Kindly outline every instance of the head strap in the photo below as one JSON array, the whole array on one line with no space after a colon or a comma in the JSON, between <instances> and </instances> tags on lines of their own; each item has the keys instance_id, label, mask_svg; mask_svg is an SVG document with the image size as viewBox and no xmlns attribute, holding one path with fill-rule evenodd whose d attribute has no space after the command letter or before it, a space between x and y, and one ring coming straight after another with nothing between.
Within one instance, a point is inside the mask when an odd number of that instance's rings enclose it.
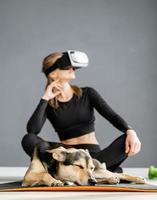
<instances>
[{"instance_id":1,"label":"head strap","mask_svg":"<svg viewBox=\"0 0 157 200\"><path fill-rule=\"evenodd\" d=\"M45 73L46 76L48 76L48 74L55 70L55 69L60 68L71 65L71 63L67 52L63 52L63 56L61 58L57 59L57 61L51 66L47 69L46 69L44 73Z\"/></svg>"}]
</instances>

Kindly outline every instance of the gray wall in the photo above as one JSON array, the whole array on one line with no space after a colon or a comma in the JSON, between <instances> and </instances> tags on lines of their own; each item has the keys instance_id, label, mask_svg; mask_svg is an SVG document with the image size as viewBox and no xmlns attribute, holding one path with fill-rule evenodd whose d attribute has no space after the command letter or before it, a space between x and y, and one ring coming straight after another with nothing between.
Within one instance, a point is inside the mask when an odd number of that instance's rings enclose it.
<instances>
[{"instance_id":1,"label":"gray wall","mask_svg":"<svg viewBox=\"0 0 157 200\"><path fill-rule=\"evenodd\" d=\"M157 42L156 38L157 32L157 1L153 0L0 0L0 105L0 166L25 166L29 164L29 158L23 151L21 147L21 140L26 131L26 125L27 121L36 107L43 93L46 82L46 78L41 72L41 63L43 58L51 52L58 51L63 51L69 49L75 49L87 52L90 60L90 65L87 69L81 70L76 72L76 79L71 82L83 86L91 86L96 88L115 111L121 115L136 131L142 143L142 150L138 155L129 158L123 165L125 167L147 167L151 164L157 165L156 149L157 135L156 129L157 109L157 94L156 87L157 69L156 65L157 59ZM102 148L108 145L111 141L122 133L114 127L105 119L96 112L96 134ZM58 137L47 120L39 136L58 142Z\"/></svg>"}]
</instances>

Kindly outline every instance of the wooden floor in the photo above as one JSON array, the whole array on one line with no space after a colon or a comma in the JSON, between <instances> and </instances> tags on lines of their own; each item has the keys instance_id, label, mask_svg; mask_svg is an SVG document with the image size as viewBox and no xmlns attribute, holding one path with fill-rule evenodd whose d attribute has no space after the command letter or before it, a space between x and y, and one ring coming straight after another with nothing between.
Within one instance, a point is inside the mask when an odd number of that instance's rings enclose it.
<instances>
[{"instance_id":1,"label":"wooden floor","mask_svg":"<svg viewBox=\"0 0 157 200\"><path fill-rule=\"evenodd\" d=\"M25 200L31 199L36 199L41 200L39 199L46 200L54 199L61 200L88 200L86 199L95 200L118 200L116 199L125 200L136 200L136 198L139 200L146 200L144 199L151 200L157 200L157 193L145 193L125 192L18 192L9 192L11 193L6 192L4 193L0 193L0 199L7 200L16 199L16 200L20 199ZM23 167L0 167L0 183L2 183L12 181L21 180L27 168ZM147 177L147 169L145 168L124 168L124 172L131 174L140 176ZM157 180L152 182L157 184Z\"/></svg>"}]
</instances>

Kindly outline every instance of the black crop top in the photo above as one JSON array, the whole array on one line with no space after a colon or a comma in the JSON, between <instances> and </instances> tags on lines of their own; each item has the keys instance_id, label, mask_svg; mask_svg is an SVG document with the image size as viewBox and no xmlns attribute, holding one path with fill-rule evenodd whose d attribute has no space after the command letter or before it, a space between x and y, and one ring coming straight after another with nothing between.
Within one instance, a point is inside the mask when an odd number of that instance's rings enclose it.
<instances>
[{"instance_id":1,"label":"black crop top","mask_svg":"<svg viewBox=\"0 0 157 200\"><path fill-rule=\"evenodd\" d=\"M27 124L27 132L30 133L38 134L41 130L44 124L46 119L48 119L58 134L60 140L64 140L77 137L86 134L90 132L95 131L94 120L95 122L94 108L105 118L114 126L119 130L125 133L129 129L131 128L124 119L121 118L107 103L102 97L94 88L90 87L82 87L83 95L79 98L74 94L70 101L66 102L59 102L59 106L56 110L48 104L48 101L41 98L39 103Z\"/></svg>"}]
</instances>

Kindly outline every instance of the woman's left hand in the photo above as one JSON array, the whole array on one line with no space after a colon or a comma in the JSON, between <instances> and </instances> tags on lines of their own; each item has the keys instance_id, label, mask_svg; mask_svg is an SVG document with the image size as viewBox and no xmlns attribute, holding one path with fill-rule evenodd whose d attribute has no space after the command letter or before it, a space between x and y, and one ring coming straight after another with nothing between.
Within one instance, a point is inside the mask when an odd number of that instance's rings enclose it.
<instances>
[{"instance_id":1,"label":"woman's left hand","mask_svg":"<svg viewBox=\"0 0 157 200\"><path fill-rule=\"evenodd\" d=\"M132 156L136 154L140 151L141 147L141 143L138 137L137 136L136 132L134 130L130 129L128 129L126 133L127 137L126 135L125 148L125 153L129 154L128 155L128 156Z\"/></svg>"}]
</instances>

